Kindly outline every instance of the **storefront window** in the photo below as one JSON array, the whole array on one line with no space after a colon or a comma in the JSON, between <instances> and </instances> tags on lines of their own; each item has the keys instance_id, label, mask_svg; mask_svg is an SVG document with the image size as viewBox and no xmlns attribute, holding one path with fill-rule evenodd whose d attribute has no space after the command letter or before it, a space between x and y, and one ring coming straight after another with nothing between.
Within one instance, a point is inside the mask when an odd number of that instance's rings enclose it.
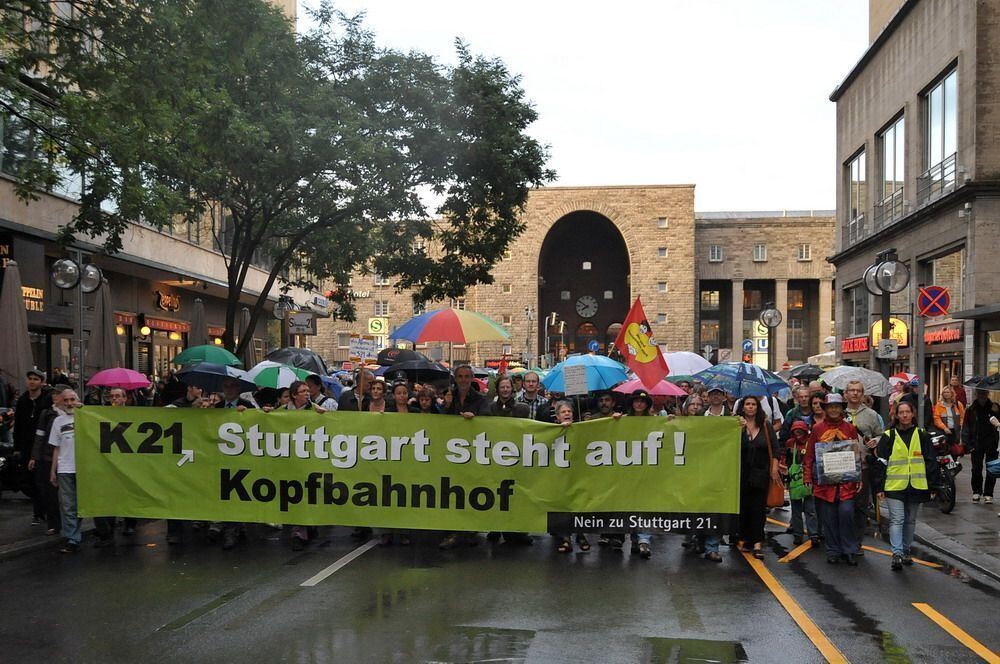
<instances>
[{"instance_id":1,"label":"storefront window","mask_svg":"<svg viewBox=\"0 0 1000 664\"><path fill-rule=\"evenodd\" d=\"M986 368L987 374L992 374L1000 371L1000 331L988 332L987 357L987 364Z\"/></svg>"},{"instance_id":2,"label":"storefront window","mask_svg":"<svg viewBox=\"0 0 1000 664\"><path fill-rule=\"evenodd\" d=\"M153 340L153 369L157 377L163 377L174 367L172 361L184 348L186 334L182 333L159 330L154 330L152 334Z\"/></svg>"}]
</instances>

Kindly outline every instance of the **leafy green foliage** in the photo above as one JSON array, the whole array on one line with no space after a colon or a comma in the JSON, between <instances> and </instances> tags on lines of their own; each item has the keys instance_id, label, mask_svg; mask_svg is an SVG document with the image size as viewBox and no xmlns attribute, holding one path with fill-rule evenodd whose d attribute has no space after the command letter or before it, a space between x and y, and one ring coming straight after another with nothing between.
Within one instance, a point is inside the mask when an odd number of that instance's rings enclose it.
<instances>
[{"instance_id":1,"label":"leafy green foliage","mask_svg":"<svg viewBox=\"0 0 1000 664\"><path fill-rule=\"evenodd\" d=\"M158 227L210 218L229 271L226 345L232 346L240 300L251 266L265 263L270 276L252 311L252 326L262 314L271 286L296 284L315 289L325 279L341 284L334 297L344 301L348 275L360 268L396 278L397 288L415 288L415 299L426 301L458 296L472 284L490 281L490 269L523 228L518 218L530 188L551 179L544 148L525 132L536 117L518 82L501 61L475 57L459 42L457 67L445 67L425 55L380 47L358 18L345 17L325 3L315 13L315 29L296 36L285 15L263 0L144 0L138 3L95 2L74 26L52 26L56 44L80 34L100 35L101 47L92 53L78 47L50 55L22 48L17 67L40 57L53 65L40 79L49 87L53 149L76 171L87 173L80 212L64 230L67 239L80 235L101 239L107 252L120 251L122 235L134 220ZM51 184L52 170L43 168L22 176L25 193ZM420 196L435 195L440 207L428 213ZM419 239L444 251L429 253L415 248ZM352 309L345 300L340 315L351 316Z\"/></svg>"}]
</instances>

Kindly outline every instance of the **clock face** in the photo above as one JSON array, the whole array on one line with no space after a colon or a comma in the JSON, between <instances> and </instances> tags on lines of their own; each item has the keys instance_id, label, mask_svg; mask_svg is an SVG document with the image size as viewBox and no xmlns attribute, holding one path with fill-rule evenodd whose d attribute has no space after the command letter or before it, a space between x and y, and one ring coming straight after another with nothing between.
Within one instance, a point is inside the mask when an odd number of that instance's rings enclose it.
<instances>
[{"instance_id":1,"label":"clock face","mask_svg":"<svg viewBox=\"0 0 1000 664\"><path fill-rule=\"evenodd\" d=\"M596 315L598 310L598 301L592 296L586 295L580 297L577 301L575 307L577 314L584 318L590 318Z\"/></svg>"}]
</instances>

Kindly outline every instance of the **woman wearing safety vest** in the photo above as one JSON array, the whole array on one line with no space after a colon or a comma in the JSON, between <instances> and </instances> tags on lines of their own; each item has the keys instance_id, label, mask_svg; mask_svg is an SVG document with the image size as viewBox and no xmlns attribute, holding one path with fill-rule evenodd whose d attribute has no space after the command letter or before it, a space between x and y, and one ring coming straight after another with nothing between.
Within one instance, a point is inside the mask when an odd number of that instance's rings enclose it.
<instances>
[{"instance_id":1,"label":"woman wearing safety vest","mask_svg":"<svg viewBox=\"0 0 1000 664\"><path fill-rule=\"evenodd\" d=\"M883 434L876 448L876 459L882 463L875 463L872 471L874 480L873 485L888 506L890 527L889 535L892 552L891 568L895 571L901 570L903 565L913 565L910 551L914 535L917 516L920 504L931 500L934 487L938 486L940 472L933 446L927 433L914 425L915 414L911 404L902 400L897 406L895 415L896 425Z\"/></svg>"}]
</instances>

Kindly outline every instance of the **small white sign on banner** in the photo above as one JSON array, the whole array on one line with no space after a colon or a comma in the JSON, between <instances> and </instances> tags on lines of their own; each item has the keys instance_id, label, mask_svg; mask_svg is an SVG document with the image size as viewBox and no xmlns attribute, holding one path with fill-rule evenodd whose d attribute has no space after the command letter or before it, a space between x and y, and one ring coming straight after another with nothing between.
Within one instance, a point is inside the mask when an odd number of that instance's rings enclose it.
<instances>
[{"instance_id":1,"label":"small white sign on banner","mask_svg":"<svg viewBox=\"0 0 1000 664\"><path fill-rule=\"evenodd\" d=\"M589 391L587 377L587 367L583 365L576 365L563 367L563 374L565 390L565 394L569 396L587 394Z\"/></svg>"}]
</instances>

